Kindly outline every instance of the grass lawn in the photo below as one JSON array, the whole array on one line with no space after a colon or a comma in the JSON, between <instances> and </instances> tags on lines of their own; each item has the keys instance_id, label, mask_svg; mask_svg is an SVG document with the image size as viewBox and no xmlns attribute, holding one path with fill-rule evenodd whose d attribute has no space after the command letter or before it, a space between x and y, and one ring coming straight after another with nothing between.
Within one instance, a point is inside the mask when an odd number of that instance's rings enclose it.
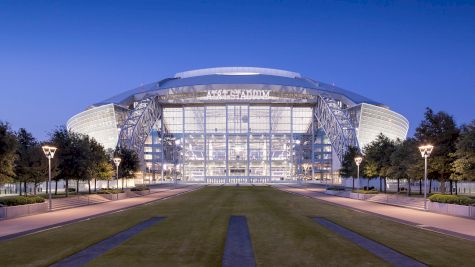
<instances>
[{"instance_id":1,"label":"grass lawn","mask_svg":"<svg viewBox=\"0 0 475 267\"><path fill-rule=\"evenodd\" d=\"M166 200L90 220L11 240L0 242L0 266L46 266L148 218L159 215L168 218L130 239L122 245L95 259L90 265L99 266L219 266L222 258L228 220L230 215L243 215L247 216L256 259L258 266L383 266L388 265L375 256L313 222L308 216L321 216L432 266L475 266L475 242L454 238L390 221L374 216L332 205L316 200L293 195L267 187L209 187Z\"/></svg>"}]
</instances>

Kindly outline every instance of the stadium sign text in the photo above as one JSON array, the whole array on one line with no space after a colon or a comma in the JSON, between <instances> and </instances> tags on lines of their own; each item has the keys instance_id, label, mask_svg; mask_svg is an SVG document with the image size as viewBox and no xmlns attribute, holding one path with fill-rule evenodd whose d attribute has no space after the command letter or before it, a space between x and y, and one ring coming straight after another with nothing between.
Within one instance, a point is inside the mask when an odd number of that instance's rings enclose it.
<instances>
[{"instance_id":1,"label":"stadium sign text","mask_svg":"<svg viewBox=\"0 0 475 267\"><path fill-rule=\"evenodd\" d=\"M213 100L240 99L246 100L263 99L270 99L270 90L250 89L221 89L219 90L209 90L207 93L207 99Z\"/></svg>"}]
</instances>

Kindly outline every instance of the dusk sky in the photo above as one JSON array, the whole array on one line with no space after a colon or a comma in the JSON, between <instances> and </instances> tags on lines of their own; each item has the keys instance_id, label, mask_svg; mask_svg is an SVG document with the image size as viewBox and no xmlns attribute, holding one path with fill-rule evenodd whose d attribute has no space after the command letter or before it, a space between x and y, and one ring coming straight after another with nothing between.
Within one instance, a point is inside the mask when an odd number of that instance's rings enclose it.
<instances>
[{"instance_id":1,"label":"dusk sky","mask_svg":"<svg viewBox=\"0 0 475 267\"><path fill-rule=\"evenodd\" d=\"M141 1L4 1L0 2L0 120L9 122L14 130L24 126L40 140L46 139L49 132L92 104L138 86L172 76L177 72L193 69L223 66L250 66L276 68L298 72L307 77L336 85L383 103L407 117L411 123L410 136L422 119L427 106L453 114L458 124L475 120L475 2L383 1L378 3L363 1Z\"/></svg>"}]
</instances>

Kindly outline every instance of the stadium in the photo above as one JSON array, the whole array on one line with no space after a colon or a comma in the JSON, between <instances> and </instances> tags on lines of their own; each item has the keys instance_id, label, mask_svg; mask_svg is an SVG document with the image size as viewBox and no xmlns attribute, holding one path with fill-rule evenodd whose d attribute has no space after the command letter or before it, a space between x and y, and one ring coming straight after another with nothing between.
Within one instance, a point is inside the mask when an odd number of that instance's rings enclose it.
<instances>
[{"instance_id":1,"label":"stadium","mask_svg":"<svg viewBox=\"0 0 475 267\"><path fill-rule=\"evenodd\" d=\"M92 136L107 149L113 150L118 146L135 150L142 162L142 174L152 182L180 181L194 183L261 183L312 180L323 181L337 177L341 161L349 146L363 147L381 133L392 139L405 139L409 125L408 120L385 105L350 91L302 76L298 73L275 69L248 67L221 67L180 72L171 78L167 78L125 92L91 106L68 120L67 130Z\"/></svg>"}]
</instances>

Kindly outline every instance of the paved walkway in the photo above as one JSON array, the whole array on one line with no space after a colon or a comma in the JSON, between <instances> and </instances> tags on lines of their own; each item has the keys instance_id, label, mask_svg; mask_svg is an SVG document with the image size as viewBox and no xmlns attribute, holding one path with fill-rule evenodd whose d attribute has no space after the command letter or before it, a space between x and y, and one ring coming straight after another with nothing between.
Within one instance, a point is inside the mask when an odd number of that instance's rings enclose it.
<instances>
[{"instance_id":1,"label":"paved walkway","mask_svg":"<svg viewBox=\"0 0 475 267\"><path fill-rule=\"evenodd\" d=\"M278 185L274 185L275 188L288 192L302 195L361 211L367 212L382 216L399 222L426 229L442 233L475 241L475 220L471 219L435 213L401 207L393 206L367 201L358 200L347 198L323 194L324 188L308 187L305 185L298 186Z\"/></svg>"},{"instance_id":2,"label":"paved walkway","mask_svg":"<svg viewBox=\"0 0 475 267\"><path fill-rule=\"evenodd\" d=\"M15 238L22 235L36 232L69 223L75 222L105 214L125 209L144 204L154 201L174 196L194 190L202 187L202 185L170 185L170 186L153 189L151 189L151 194L144 196L124 199L122 200L107 202L100 204L84 206L28 216L0 221L0 240Z\"/></svg>"}]
</instances>

